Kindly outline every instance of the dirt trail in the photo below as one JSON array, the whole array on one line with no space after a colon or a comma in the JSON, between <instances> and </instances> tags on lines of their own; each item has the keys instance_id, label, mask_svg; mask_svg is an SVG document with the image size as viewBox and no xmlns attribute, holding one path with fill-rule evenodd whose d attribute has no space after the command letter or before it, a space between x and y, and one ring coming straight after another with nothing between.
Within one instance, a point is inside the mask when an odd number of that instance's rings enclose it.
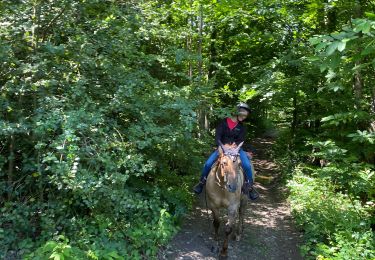
<instances>
[{"instance_id":1,"label":"dirt trail","mask_svg":"<svg viewBox=\"0 0 375 260\"><path fill-rule=\"evenodd\" d=\"M256 186L261 196L256 202L248 202L245 215L245 222L244 233L240 242L231 241L229 245L229 254L228 259L242 259L263 260L278 259L282 260L293 259L303 259L299 253L298 246L301 236L299 232L294 228L288 205L282 195L284 192L277 184L278 174L278 170L276 165L268 159L267 153L272 145L272 141L265 139L255 139L254 144L257 150L257 153L253 160L256 172ZM212 252L217 244L213 239L212 216L206 212L205 194L203 192L199 197L191 214L187 216L179 233L175 236L171 242L159 255L159 259L218 259L216 253ZM224 224L223 221L219 233L222 238L224 234L223 229Z\"/></svg>"}]
</instances>

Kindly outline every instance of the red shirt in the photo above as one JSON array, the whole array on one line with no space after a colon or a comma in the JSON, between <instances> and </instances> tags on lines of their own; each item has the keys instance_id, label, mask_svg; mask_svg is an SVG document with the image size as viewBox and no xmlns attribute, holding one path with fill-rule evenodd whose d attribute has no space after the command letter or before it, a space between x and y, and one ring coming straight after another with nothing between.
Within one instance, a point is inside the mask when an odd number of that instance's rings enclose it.
<instances>
[{"instance_id":1,"label":"red shirt","mask_svg":"<svg viewBox=\"0 0 375 260\"><path fill-rule=\"evenodd\" d=\"M230 127L230 130L234 129L236 127L238 123L239 122L235 122L230 118L229 117L226 119L229 129Z\"/></svg>"}]
</instances>

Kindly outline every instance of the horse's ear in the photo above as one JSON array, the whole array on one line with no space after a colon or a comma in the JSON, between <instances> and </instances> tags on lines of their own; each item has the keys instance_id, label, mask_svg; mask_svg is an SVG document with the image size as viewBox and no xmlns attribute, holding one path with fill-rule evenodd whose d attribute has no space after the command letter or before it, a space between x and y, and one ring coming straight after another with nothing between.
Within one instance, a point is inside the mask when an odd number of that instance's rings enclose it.
<instances>
[{"instance_id":1,"label":"horse's ear","mask_svg":"<svg viewBox=\"0 0 375 260\"><path fill-rule=\"evenodd\" d=\"M245 142L241 142L237 147L235 151L237 152L235 153L238 153L244 143Z\"/></svg>"},{"instance_id":2,"label":"horse's ear","mask_svg":"<svg viewBox=\"0 0 375 260\"><path fill-rule=\"evenodd\" d=\"M218 149L219 153L220 156L222 156L224 152L224 147L223 143L219 140L218 144L219 143Z\"/></svg>"},{"instance_id":3,"label":"horse's ear","mask_svg":"<svg viewBox=\"0 0 375 260\"><path fill-rule=\"evenodd\" d=\"M224 152L222 147L220 144L218 147L219 155L222 156Z\"/></svg>"}]
</instances>

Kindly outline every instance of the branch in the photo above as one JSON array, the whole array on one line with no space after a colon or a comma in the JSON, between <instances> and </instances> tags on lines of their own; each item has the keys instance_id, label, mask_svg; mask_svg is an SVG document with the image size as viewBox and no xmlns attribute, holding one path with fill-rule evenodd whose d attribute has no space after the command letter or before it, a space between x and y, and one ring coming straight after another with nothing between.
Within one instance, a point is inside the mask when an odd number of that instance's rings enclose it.
<instances>
[{"instance_id":1,"label":"branch","mask_svg":"<svg viewBox=\"0 0 375 260\"><path fill-rule=\"evenodd\" d=\"M63 7L57 15L53 18L52 19L43 30L42 39L43 43L45 40L45 38L48 32L52 26L56 21L64 12L66 9L68 5L67 5Z\"/></svg>"}]
</instances>

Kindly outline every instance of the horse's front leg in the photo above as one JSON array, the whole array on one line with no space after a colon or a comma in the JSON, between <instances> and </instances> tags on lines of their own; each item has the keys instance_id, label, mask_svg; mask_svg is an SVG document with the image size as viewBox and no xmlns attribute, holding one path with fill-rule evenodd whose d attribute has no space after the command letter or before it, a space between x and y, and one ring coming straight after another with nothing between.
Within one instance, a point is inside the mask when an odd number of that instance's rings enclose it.
<instances>
[{"instance_id":1,"label":"horse's front leg","mask_svg":"<svg viewBox=\"0 0 375 260\"><path fill-rule=\"evenodd\" d=\"M217 241L218 241L218 232L220 224L219 215L219 210L215 208L212 208L213 218L214 234L214 240Z\"/></svg>"},{"instance_id":2,"label":"horse's front leg","mask_svg":"<svg viewBox=\"0 0 375 260\"><path fill-rule=\"evenodd\" d=\"M232 234L234 224L236 220L237 212L237 207L235 208L230 208L228 212L228 221L225 228L225 237L222 249L220 254L222 257L226 257L228 253L228 243L231 232Z\"/></svg>"}]
</instances>

